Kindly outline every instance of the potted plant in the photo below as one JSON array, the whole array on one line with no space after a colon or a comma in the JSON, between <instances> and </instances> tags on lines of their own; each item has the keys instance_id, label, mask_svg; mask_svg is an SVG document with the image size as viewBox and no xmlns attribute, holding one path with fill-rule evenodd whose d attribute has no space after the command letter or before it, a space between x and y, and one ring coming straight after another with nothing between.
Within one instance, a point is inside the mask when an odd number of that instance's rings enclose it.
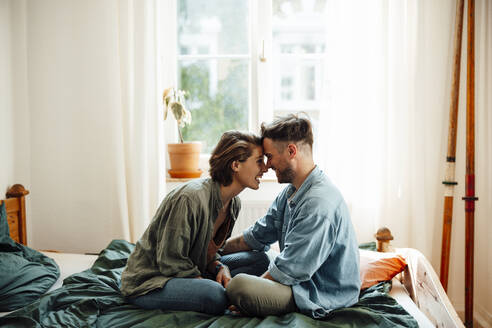
<instances>
[{"instance_id":1,"label":"potted plant","mask_svg":"<svg viewBox=\"0 0 492 328\"><path fill-rule=\"evenodd\" d=\"M186 125L191 123L191 113L185 108L185 98L186 92L172 87L163 91L164 116L164 120L167 119L169 110L172 113L177 123L179 138L180 143L170 143L167 145L170 161L171 168L168 172L172 178L193 178L200 177L202 172L198 167L201 144L200 142L184 142L181 130Z\"/></svg>"}]
</instances>

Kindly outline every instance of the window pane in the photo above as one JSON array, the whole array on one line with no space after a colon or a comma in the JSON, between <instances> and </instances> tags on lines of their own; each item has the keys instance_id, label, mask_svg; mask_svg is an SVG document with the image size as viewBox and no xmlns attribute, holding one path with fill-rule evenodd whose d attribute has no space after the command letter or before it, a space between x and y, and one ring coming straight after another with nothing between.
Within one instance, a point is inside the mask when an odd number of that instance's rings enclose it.
<instances>
[{"instance_id":1,"label":"window pane","mask_svg":"<svg viewBox=\"0 0 492 328\"><path fill-rule=\"evenodd\" d=\"M319 109L322 100L321 95L323 67L323 59L312 59L299 57L279 56L274 60L273 69L274 93L274 109L283 110L287 109L292 110L296 109L305 110Z\"/></svg>"},{"instance_id":2,"label":"window pane","mask_svg":"<svg viewBox=\"0 0 492 328\"><path fill-rule=\"evenodd\" d=\"M249 0L178 0L178 47L181 55L210 54L248 54L249 45L248 30Z\"/></svg>"},{"instance_id":3,"label":"window pane","mask_svg":"<svg viewBox=\"0 0 492 328\"><path fill-rule=\"evenodd\" d=\"M273 44L274 53L289 53L302 54L323 53L325 50L325 17L324 12L326 5L326 0L273 0L273 18L272 22Z\"/></svg>"},{"instance_id":4,"label":"window pane","mask_svg":"<svg viewBox=\"0 0 492 328\"><path fill-rule=\"evenodd\" d=\"M186 141L193 141L198 140L204 142L204 148L201 152L210 153L224 131L233 129L248 130L249 88L249 60L213 59L215 60L184 60L179 62L179 80L180 88L189 92L187 104L192 114L192 123L183 129L183 136Z\"/></svg>"}]
</instances>

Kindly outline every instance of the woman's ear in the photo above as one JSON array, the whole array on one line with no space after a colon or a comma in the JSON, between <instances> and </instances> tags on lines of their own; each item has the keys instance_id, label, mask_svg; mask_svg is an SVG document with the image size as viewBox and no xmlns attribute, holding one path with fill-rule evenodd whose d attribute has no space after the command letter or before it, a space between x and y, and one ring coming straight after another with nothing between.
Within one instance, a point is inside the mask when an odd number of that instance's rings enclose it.
<instances>
[{"instance_id":1,"label":"woman's ear","mask_svg":"<svg viewBox=\"0 0 492 328\"><path fill-rule=\"evenodd\" d=\"M237 159L235 162L234 160L231 164L231 168L233 172L238 172L239 170L239 162Z\"/></svg>"}]
</instances>

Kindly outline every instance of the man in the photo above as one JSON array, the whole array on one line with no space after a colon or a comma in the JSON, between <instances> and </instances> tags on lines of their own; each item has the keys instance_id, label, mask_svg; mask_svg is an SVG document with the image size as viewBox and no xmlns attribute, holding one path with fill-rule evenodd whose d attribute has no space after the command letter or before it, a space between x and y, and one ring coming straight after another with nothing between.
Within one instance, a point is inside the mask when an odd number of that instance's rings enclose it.
<instances>
[{"instance_id":1,"label":"man","mask_svg":"<svg viewBox=\"0 0 492 328\"><path fill-rule=\"evenodd\" d=\"M268 125L262 124L261 130L264 152L267 158L267 168L271 168L275 171L279 183L291 183L277 197L266 214L240 236L228 240L224 248L224 254L250 250L266 251L273 242L279 242L281 252L269 265L268 270L260 277L240 273L232 279L227 288L227 294L230 301L244 314L254 316L278 315L291 312L300 312L315 318L326 317L333 309L350 306L357 303L360 289L358 245L347 207L341 194L325 175L314 163L312 155L313 134L310 120L291 115L277 120Z\"/></svg>"}]
</instances>

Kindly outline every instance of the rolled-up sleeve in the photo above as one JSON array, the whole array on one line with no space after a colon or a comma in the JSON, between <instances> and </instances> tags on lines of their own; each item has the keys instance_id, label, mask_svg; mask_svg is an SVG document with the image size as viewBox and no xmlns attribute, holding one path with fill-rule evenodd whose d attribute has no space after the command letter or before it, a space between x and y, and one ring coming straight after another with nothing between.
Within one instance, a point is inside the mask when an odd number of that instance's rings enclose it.
<instances>
[{"instance_id":1,"label":"rolled-up sleeve","mask_svg":"<svg viewBox=\"0 0 492 328\"><path fill-rule=\"evenodd\" d=\"M244 231L243 234L245 241L253 250L266 251L270 248L270 245L278 240L280 223L283 219L280 214L281 210L281 194L274 201L268 210L266 215L258 220L255 224Z\"/></svg>"},{"instance_id":2,"label":"rolled-up sleeve","mask_svg":"<svg viewBox=\"0 0 492 328\"><path fill-rule=\"evenodd\" d=\"M310 280L312 276L326 260L331 252L336 238L336 229L333 217L334 213L327 212L324 207L318 206L319 199L310 199L298 207L296 211L295 219L291 222L291 226L285 237L285 246L282 251L270 265L268 271L275 280L286 285L295 285Z\"/></svg>"},{"instance_id":3,"label":"rolled-up sleeve","mask_svg":"<svg viewBox=\"0 0 492 328\"><path fill-rule=\"evenodd\" d=\"M179 197L168 212L163 215L168 215L167 220L162 220L163 225L159 230L160 236L158 239L156 252L157 254L156 260L161 274L167 277L195 277L200 275L200 271L190 258L189 254L191 245L191 242L195 240L195 236L192 236L192 231L196 231L196 221L187 197Z\"/></svg>"}]
</instances>

